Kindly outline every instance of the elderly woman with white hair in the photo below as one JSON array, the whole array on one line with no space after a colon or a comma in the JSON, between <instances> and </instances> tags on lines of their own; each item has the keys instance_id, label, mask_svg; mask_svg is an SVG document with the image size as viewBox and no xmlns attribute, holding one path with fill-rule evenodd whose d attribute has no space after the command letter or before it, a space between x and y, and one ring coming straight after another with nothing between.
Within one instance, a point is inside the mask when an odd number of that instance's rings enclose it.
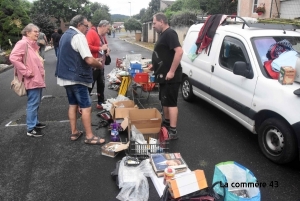
<instances>
[{"instance_id":1,"label":"elderly woman with white hair","mask_svg":"<svg viewBox=\"0 0 300 201\"><path fill-rule=\"evenodd\" d=\"M39 46L37 45L37 41L39 34L39 29L35 24L29 23L21 32L23 36L21 40L16 43L11 53L9 58L14 67L20 81L23 79L27 94L26 125L27 123L27 135L34 137L41 137L42 133L38 129L46 127L46 124L39 122L38 117L38 110L41 102L42 94L42 90L46 87L45 80L45 72L43 60L39 55Z\"/></svg>"}]
</instances>

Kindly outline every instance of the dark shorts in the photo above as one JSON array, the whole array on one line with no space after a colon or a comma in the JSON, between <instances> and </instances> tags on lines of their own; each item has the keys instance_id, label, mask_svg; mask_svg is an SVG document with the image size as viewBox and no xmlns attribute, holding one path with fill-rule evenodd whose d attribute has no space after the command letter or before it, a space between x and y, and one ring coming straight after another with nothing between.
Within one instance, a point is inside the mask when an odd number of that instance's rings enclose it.
<instances>
[{"instance_id":1,"label":"dark shorts","mask_svg":"<svg viewBox=\"0 0 300 201\"><path fill-rule=\"evenodd\" d=\"M177 107L177 102L179 89L180 87L180 83L170 83L166 84L161 84L159 85L160 89L159 94L159 99L161 102L162 106L171 107Z\"/></svg>"},{"instance_id":2,"label":"dark shorts","mask_svg":"<svg viewBox=\"0 0 300 201\"><path fill-rule=\"evenodd\" d=\"M66 91L69 103L69 105L79 105L81 109L82 108L87 108L91 107L91 102L90 93L89 95L88 87L83 85L77 84L75 85L71 85L65 86Z\"/></svg>"}]
</instances>

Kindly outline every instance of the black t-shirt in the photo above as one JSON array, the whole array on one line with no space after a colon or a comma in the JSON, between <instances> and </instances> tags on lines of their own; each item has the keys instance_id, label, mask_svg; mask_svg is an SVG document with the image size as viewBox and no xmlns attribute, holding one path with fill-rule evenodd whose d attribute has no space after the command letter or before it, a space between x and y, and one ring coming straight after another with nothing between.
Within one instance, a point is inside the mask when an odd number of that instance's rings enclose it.
<instances>
[{"instance_id":1,"label":"black t-shirt","mask_svg":"<svg viewBox=\"0 0 300 201\"><path fill-rule=\"evenodd\" d=\"M181 46L177 34L173 29L169 28L164 31L164 32L160 34L158 39L154 48L154 51L152 55L152 61L155 77L155 82L161 83L165 83L166 82L165 78L171 67L174 57L175 53L174 48L179 47ZM181 82L182 72L182 68L180 64L179 65L175 72L174 78L168 81L169 83L180 82Z\"/></svg>"},{"instance_id":2,"label":"black t-shirt","mask_svg":"<svg viewBox=\"0 0 300 201\"><path fill-rule=\"evenodd\" d=\"M58 47L59 45L59 43L61 36L59 33L56 32L52 34L51 37L53 41L53 45L54 47Z\"/></svg>"}]
</instances>

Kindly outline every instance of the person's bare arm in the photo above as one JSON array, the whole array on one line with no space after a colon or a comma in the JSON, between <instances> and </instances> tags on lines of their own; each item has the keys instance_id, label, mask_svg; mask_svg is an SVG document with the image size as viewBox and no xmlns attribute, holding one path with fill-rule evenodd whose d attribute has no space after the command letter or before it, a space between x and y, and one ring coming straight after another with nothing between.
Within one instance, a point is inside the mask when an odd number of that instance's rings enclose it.
<instances>
[{"instance_id":1,"label":"person's bare arm","mask_svg":"<svg viewBox=\"0 0 300 201\"><path fill-rule=\"evenodd\" d=\"M103 69L102 60L103 59L99 58L96 59L92 57L87 57L84 59L87 64L92 67L100 69Z\"/></svg>"}]
</instances>

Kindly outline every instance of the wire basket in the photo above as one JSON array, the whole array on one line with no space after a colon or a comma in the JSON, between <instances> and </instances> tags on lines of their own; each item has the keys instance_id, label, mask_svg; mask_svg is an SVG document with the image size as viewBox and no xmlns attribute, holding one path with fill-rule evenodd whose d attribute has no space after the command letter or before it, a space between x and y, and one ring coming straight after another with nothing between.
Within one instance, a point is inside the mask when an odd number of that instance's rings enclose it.
<instances>
[{"instance_id":1,"label":"wire basket","mask_svg":"<svg viewBox=\"0 0 300 201\"><path fill-rule=\"evenodd\" d=\"M155 144L141 144L135 141L131 140L129 146L128 151L128 155L136 157L141 160L148 159L150 154L157 153L168 153L169 151L169 141L167 140L163 142L159 142Z\"/></svg>"}]
</instances>

